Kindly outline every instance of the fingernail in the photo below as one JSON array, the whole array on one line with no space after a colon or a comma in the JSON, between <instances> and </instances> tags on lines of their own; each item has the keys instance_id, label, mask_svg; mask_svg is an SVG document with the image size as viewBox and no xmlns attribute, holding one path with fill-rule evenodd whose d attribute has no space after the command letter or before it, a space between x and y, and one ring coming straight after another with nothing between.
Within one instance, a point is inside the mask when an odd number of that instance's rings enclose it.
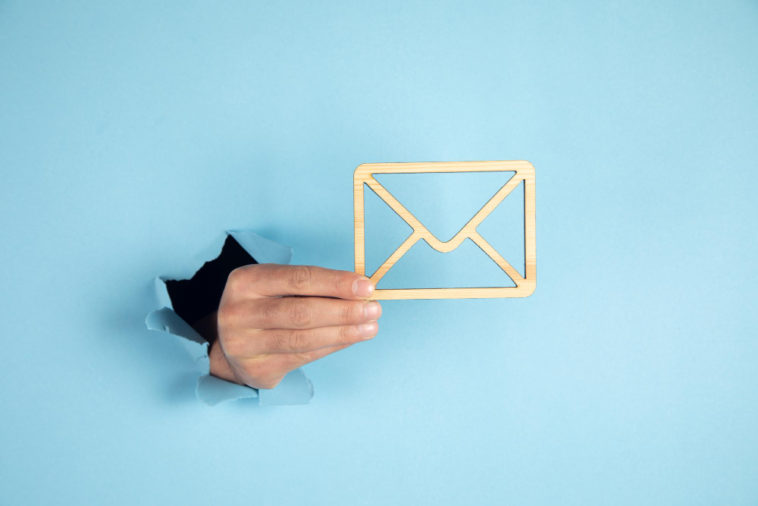
<instances>
[{"instance_id":1,"label":"fingernail","mask_svg":"<svg viewBox=\"0 0 758 506\"><path fill-rule=\"evenodd\" d=\"M364 307L364 316L369 319L374 320L378 319L381 314L381 307L378 302L372 301L373 302L366 303Z\"/></svg>"},{"instance_id":2,"label":"fingernail","mask_svg":"<svg viewBox=\"0 0 758 506\"><path fill-rule=\"evenodd\" d=\"M361 278L354 281L352 287L353 294L360 297L369 297L373 293L374 289L374 285L369 279L365 278Z\"/></svg>"},{"instance_id":3,"label":"fingernail","mask_svg":"<svg viewBox=\"0 0 758 506\"><path fill-rule=\"evenodd\" d=\"M358 332L360 337L364 338L368 338L373 336L377 333L378 329L378 324L375 320L371 322L365 323L358 325Z\"/></svg>"}]
</instances>

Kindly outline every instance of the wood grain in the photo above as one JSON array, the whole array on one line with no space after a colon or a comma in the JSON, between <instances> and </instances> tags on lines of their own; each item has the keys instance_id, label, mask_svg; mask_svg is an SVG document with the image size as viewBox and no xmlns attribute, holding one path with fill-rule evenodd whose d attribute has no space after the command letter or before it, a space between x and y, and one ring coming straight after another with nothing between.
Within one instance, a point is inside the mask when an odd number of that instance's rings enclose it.
<instances>
[{"instance_id":1,"label":"wood grain","mask_svg":"<svg viewBox=\"0 0 758 506\"><path fill-rule=\"evenodd\" d=\"M421 288L389 289L376 289L373 298L378 300L399 299L443 299L466 298L525 297L532 294L536 286L535 183L534 167L529 161L471 161L467 162L439 162L363 164L357 167L354 174L355 271L365 276L365 226L364 191L367 186L414 230L411 234L382 264L369 278L376 284L417 241L423 240L436 250L443 253L453 251L466 239L470 239L502 269L514 281L514 287ZM447 173L451 172L514 172L514 174L449 241L440 241L400 202L382 185L374 178L374 174ZM497 206L523 182L524 192L524 245L525 273L524 277L481 236L476 229Z\"/></svg>"}]
</instances>

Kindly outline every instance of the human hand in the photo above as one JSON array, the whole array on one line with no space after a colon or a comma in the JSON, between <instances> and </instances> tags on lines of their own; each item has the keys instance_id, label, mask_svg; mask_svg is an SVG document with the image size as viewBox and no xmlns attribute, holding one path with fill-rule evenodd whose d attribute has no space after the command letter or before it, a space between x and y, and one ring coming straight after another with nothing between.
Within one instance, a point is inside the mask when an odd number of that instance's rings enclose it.
<instances>
[{"instance_id":1,"label":"human hand","mask_svg":"<svg viewBox=\"0 0 758 506\"><path fill-rule=\"evenodd\" d=\"M378 302L364 300L373 293L374 285L366 277L355 273L310 266L294 266L271 264L256 264L237 268L229 274L216 316L217 338L210 351L210 373L218 377L256 388L270 389L276 387L288 372L358 342L368 340L377 334L381 307Z\"/></svg>"}]
</instances>

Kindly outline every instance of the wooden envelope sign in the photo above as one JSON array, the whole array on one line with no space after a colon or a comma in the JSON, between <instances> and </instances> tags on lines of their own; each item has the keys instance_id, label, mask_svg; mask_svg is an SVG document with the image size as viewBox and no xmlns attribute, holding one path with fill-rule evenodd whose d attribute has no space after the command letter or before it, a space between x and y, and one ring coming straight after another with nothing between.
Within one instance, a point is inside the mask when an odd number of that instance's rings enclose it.
<instances>
[{"instance_id":1,"label":"wooden envelope sign","mask_svg":"<svg viewBox=\"0 0 758 506\"><path fill-rule=\"evenodd\" d=\"M418 241L423 239L434 249L443 253L454 251L466 238L470 239L494 261L514 282L516 286L498 287L431 288L376 289L373 298L382 300L393 299L434 299L524 297L531 295L536 287L535 193L535 181L534 168L529 161L476 161L478 162L391 163L361 164L354 172L355 268L357 273L365 275L365 243L364 186L368 186L396 213L412 228L413 232L384 262L369 278L376 284L400 258ZM452 172L515 172L514 176L498 190L468 222L449 241L441 242L383 186L374 178L373 174L446 173ZM523 180L524 186L524 216L525 278L478 233L477 227Z\"/></svg>"}]
</instances>

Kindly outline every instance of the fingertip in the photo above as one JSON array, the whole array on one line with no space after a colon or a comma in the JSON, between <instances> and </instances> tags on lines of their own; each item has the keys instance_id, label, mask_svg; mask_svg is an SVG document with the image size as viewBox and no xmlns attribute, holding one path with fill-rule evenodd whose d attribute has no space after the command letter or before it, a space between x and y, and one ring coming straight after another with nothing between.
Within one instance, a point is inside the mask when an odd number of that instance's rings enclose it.
<instances>
[{"instance_id":1,"label":"fingertip","mask_svg":"<svg viewBox=\"0 0 758 506\"><path fill-rule=\"evenodd\" d=\"M378 330L378 324L375 320L370 322L367 322L359 325L358 328L359 337L365 340L369 339L373 337L377 334Z\"/></svg>"},{"instance_id":2,"label":"fingertip","mask_svg":"<svg viewBox=\"0 0 758 506\"><path fill-rule=\"evenodd\" d=\"M370 297L373 293L375 289L373 282L368 278L363 276L353 281L352 286L352 293L355 297L366 298Z\"/></svg>"},{"instance_id":3,"label":"fingertip","mask_svg":"<svg viewBox=\"0 0 758 506\"><path fill-rule=\"evenodd\" d=\"M381 316L382 310L381 306L378 302L374 301L369 301L371 302L366 303L364 307L364 316L366 319L375 321Z\"/></svg>"}]
</instances>

